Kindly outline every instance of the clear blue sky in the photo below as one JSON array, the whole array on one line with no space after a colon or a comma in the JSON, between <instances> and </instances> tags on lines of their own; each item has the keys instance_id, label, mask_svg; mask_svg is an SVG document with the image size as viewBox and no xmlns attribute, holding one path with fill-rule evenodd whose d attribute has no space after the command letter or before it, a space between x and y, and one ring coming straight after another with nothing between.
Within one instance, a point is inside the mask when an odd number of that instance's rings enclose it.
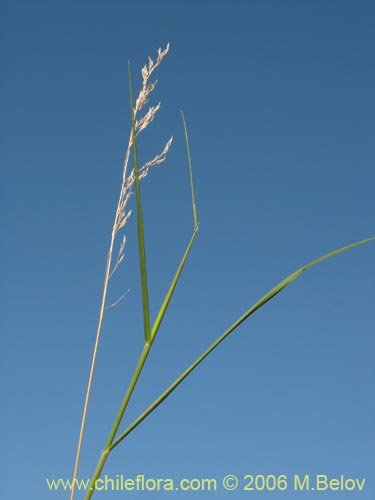
<instances>
[{"instance_id":1,"label":"clear blue sky","mask_svg":"<svg viewBox=\"0 0 375 500\"><path fill-rule=\"evenodd\" d=\"M200 230L190 258L125 419L130 422L231 323L273 285L300 266L329 251L374 234L374 125L375 107L374 26L375 4L369 1L171 1L1 1L2 12L1 251L1 490L3 499L65 499L68 492L49 493L44 478L71 477L98 312L108 242L118 195L123 157L129 132L127 61L131 59L136 89L140 83L139 71L149 55L170 41L171 51L158 71L154 102L162 101L161 113L139 142L141 160L149 160L172 133L176 140L165 164L155 169L142 184L151 309L154 317L192 231L189 185L180 109L184 109L190 133ZM318 499L375 498L374 307L374 244L368 244L330 260L308 272L239 328L111 456L104 472L110 475L186 478L220 478L227 474L237 475L243 488L245 474L323 474L367 479L363 493L315 493ZM106 315L83 447L80 476L90 477L143 343L134 216L126 228L128 243L123 264L109 288L110 302L130 288L126 298ZM211 498L311 498L311 493L225 491L219 486ZM106 492L97 498L202 498L204 493Z\"/></svg>"}]
</instances>

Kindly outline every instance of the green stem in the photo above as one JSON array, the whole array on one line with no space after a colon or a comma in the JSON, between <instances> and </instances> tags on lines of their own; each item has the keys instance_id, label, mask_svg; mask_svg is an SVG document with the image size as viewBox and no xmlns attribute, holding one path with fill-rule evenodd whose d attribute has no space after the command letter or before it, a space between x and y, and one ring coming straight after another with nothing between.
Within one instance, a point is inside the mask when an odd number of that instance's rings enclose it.
<instances>
[{"instance_id":1,"label":"green stem","mask_svg":"<svg viewBox=\"0 0 375 500\"><path fill-rule=\"evenodd\" d=\"M84 500L90 500L92 496L95 491L95 485L97 480L98 480L103 469L107 459L110 452L110 450L104 450L101 456L93 475L90 482L87 493L86 494Z\"/></svg>"},{"instance_id":2,"label":"green stem","mask_svg":"<svg viewBox=\"0 0 375 500\"><path fill-rule=\"evenodd\" d=\"M151 348L152 343L145 343L141 354L129 385L119 410L110 433L104 449L108 449L112 443L120 424L127 406L131 397L142 370Z\"/></svg>"},{"instance_id":3,"label":"green stem","mask_svg":"<svg viewBox=\"0 0 375 500\"><path fill-rule=\"evenodd\" d=\"M123 416L133 392L151 348L152 343L145 343L141 354L129 385L109 435L102 454L89 485L89 490L85 497L85 500L89 500L91 497L95 489L95 482L100 476L102 470L111 450L111 445L121 423Z\"/></svg>"}]
</instances>

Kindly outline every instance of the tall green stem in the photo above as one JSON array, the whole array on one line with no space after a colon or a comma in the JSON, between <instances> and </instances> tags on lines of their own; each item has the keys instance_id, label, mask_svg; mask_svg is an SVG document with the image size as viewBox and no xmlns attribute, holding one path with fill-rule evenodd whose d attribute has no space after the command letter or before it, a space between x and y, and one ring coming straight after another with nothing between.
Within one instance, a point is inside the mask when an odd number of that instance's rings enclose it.
<instances>
[{"instance_id":1,"label":"tall green stem","mask_svg":"<svg viewBox=\"0 0 375 500\"><path fill-rule=\"evenodd\" d=\"M89 489L85 497L85 500L89 500L92 496L95 489L95 484L100 475L111 450L110 448L122 420L124 414L133 392L150 350L152 343L145 343L141 354L125 395L110 432L100 459L90 482Z\"/></svg>"},{"instance_id":2,"label":"tall green stem","mask_svg":"<svg viewBox=\"0 0 375 500\"><path fill-rule=\"evenodd\" d=\"M142 370L151 348L152 343L145 343L143 349L129 385L115 420L104 449L108 449L112 443L120 424L127 406L131 397Z\"/></svg>"}]
</instances>

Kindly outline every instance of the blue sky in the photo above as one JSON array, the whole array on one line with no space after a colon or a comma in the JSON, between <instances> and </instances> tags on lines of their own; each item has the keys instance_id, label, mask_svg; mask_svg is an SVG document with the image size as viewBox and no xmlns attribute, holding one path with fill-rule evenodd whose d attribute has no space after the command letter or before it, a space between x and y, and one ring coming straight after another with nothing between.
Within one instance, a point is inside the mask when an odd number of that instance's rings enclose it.
<instances>
[{"instance_id":1,"label":"blue sky","mask_svg":"<svg viewBox=\"0 0 375 500\"><path fill-rule=\"evenodd\" d=\"M180 109L185 112L189 128L200 232L125 419L129 423L149 404L248 307L286 275L324 253L374 234L374 3L366 1L179 1L137 2L68 0L64 2L40 1L2 1L2 47L1 216L2 220L1 357L1 484L2 498L68 499L68 492L48 492L44 479L71 476L99 306L108 242L119 190L123 157L129 132L127 61L131 59L135 89L139 89L139 71L149 56L169 41L172 49L158 71L153 103L162 100L161 113L139 141L141 161L154 156L171 134L175 139L167 160L142 182L151 310L154 318L193 228L188 175ZM185 478L221 478L230 473L238 476L241 486L233 493L220 488L210 496L217 499L244 496L245 474L305 474L367 478L363 493L340 492L340 498L375 498L374 311L374 243L347 252L309 271L240 327L111 456L104 471L109 475ZM125 259L109 290L109 302L131 289L119 306L107 312L101 341L79 476L91 476L143 344L143 338L134 216L126 227ZM167 492L105 492L97 498L166 498ZM252 493L262 498L308 498L312 494L292 491ZM173 497L200 498L203 493L173 492ZM329 500L335 493L318 492L316 498Z\"/></svg>"}]
</instances>

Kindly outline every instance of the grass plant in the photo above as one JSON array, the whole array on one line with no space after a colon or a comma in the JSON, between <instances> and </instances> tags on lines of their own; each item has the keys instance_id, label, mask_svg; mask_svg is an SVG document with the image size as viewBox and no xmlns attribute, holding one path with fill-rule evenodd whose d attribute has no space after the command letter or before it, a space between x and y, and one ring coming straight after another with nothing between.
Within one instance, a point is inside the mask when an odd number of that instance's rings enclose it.
<instances>
[{"instance_id":1,"label":"grass plant","mask_svg":"<svg viewBox=\"0 0 375 500\"><path fill-rule=\"evenodd\" d=\"M107 299L107 291L111 277L123 260L126 239L123 235L117 257L113 258L115 240L128 221L131 213L127 208L134 187L135 192L140 276L141 280L144 340L141 353L106 442L92 477L84 500L90 500L95 491L95 482L100 476L110 453L179 386L197 366L243 322L256 311L262 307L306 271L317 264L355 247L374 240L375 236L351 244L324 255L298 269L281 281L255 303L226 330L148 407L123 431L118 433L125 412L152 346L198 232L198 221L194 190L191 156L186 121L182 112L182 119L187 151L193 218L193 228L191 237L152 327L149 308L149 295L147 281L147 267L141 196L141 181L148 173L150 168L159 164L165 160L173 139L172 136L166 143L163 150L151 160L139 167L138 160L137 141L140 133L147 128L154 119L160 107L160 103L149 108L141 117L140 115L156 85L156 81L150 82L150 77L163 60L169 49L169 43L164 50L159 49L155 63L150 57L142 70L142 87L134 103L130 65L128 70L129 80L131 130L124 160L120 193L111 234L104 277L104 282L97 330L94 345L78 442L70 500L74 500L74 488L77 475L94 370ZM133 156L133 169L128 173L129 160ZM117 304L122 297L112 306Z\"/></svg>"}]
</instances>

